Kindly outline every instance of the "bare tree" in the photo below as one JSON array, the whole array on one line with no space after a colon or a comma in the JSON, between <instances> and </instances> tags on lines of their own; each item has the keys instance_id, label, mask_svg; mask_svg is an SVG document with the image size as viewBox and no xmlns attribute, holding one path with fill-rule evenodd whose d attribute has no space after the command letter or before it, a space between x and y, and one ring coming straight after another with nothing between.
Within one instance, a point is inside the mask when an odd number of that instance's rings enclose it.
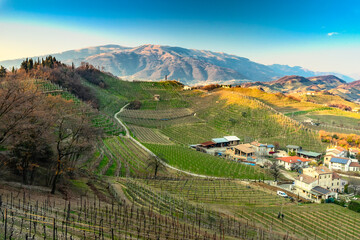
<instances>
[{"instance_id":1,"label":"bare tree","mask_svg":"<svg viewBox=\"0 0 360 240\"><path fill-rule=\"evenodd\" d=\"M74 166L74 164L79 158L83 154L92 147L92 143L96 135L96 131L92 128L86 115L87 108L79 109L74 109L70 110L69 106L65 108L60 108L58 114L58 118L55 125L55 133L56 131L55 144L56 160L53 178L52 179L52 188L51 193L54 194L59 177L65 172L70 170L71 171Z\"/></svg>"},{"instance_id":2,"label":"bare tree","mask_svg":"<svg viewBox=\"0 0 360 240\"><path fill-rule=\"evenodd\" d=\"M28 81L22 81L15 79L10 80L12 81L4 81L0 82L0 144L3 144L8 138L12 136L17 132L21 132L24 127L29 123L29 120L34 119L36 110L42 105L38 103L42 97L36 86L32 82Z\"/></svg>"},{"instance_id":3,"label":"bare tree","mask_svg":"<svg viewBox=\"0 0 360 240\"><path fill-rule=\"evenodd\" d=\"M149 168L154 170L154 178L156 178L159 171L167 169L163 163L164 161L165 160L158 156L152 156L148 158L147 169L149 169Z\"/></svg>"},{"instance_id":4,"label":"bare tree","mask_svg":"<svg viewBox=\"0 0 360 240\"><path fill-rule=\"evenodd\" d=\"M271 175L273 176L275 181L279 181L278 180L281 175L281 170L277 162L278 161L274 161L271 166L270 169Z\"/></svg>"}]
</instances>

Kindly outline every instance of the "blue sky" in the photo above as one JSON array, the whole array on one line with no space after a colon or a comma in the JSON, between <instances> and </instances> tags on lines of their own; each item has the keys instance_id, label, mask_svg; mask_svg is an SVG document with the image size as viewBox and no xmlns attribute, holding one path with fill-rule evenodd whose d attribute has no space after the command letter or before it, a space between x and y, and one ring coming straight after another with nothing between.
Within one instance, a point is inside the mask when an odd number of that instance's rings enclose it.
<instances>
[{"instance_id":1,"label":"blue sky","mask_svg":"<svg viewBox=\"0 0 360 240\"><path fill-rule=\"evenodd\" d=\"M58 52L66 50L111 43L129 46L135 46L147 43L169 45L226 52L242 56L261 63L268 64L277 63L301 66L320 71L335 71L360 77L357 56L360 56L360 1L304 0L281 0L261 1L257 0L219 1L174 0L162 1L157 0L101 1L72 1L68 0L58 1L32 0L0 0L0 60Z\"/></svg>"}]
</instances>

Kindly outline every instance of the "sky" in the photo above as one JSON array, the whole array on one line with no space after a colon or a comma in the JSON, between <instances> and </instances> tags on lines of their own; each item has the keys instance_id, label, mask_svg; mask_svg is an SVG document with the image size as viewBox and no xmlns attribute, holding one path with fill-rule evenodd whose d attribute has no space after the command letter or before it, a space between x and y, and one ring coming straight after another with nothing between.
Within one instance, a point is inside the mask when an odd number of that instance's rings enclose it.
<instances>
[{"instance_id":1,"label":"sky","mask_svg":"<svg viewBox=\"0 0 360 240\"><path fill-rule=\"evenodd\" d=\"M93 46L108 44L116 44L133 47L144 44L156 44L217 51L238 55L263 64L286 64L292 66L300 66L317 71L331 71L349 75L356 78L360 78L359 58L360 54L360 1L354 0L335 1L331 0L225 0L219 1L179 0L104 0L100 1L88 0L64 0L60 1L38 0L0 0L0 60L4 60L34 56Z\"/></svg>"}]
</instances>

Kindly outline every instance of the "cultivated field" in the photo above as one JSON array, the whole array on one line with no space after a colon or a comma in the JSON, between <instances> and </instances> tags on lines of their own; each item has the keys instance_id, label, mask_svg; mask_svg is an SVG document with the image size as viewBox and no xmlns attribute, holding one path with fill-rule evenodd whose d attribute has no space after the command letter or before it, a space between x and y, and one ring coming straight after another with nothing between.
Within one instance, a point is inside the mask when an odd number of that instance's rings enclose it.
<instances>
[{"instance_id":1,"label":"cultivated field","mask_svg":"<svg viewBox=\"0 0 360 240\"><path fill-rule=\"evenodd\" d=\"M150 128L141 127L133 125L128 125L129 128L135 138L136 138L141 142L147 143L164 144L174 144L168 139L170 138L161 133L156 129Z\"/></svg>"},{"instance_id":2,"label":"cultivated field","mask_svg":"<svg viewBox=\"0 0 360 240\"><path fill-rule=\"evenodd\" d=\"M216 177L244 179L269 179L270 177L264 170L256 166L251 166L228 160L223 158L212 156L208 154L196 151L192 149L178 145L167 145L143 144L169 164L182 170L198 174Z\"/></svg>"}]
</instances>

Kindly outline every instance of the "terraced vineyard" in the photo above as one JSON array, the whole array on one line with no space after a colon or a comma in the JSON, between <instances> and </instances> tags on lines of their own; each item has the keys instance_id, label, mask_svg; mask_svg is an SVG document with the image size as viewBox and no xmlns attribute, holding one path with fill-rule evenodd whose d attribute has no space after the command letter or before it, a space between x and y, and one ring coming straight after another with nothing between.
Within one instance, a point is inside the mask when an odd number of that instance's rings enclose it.
<instances>
[{"instance_id":1,"label":"terraced vineyard","mask_svg":"<svg viewBox=\"0 0 360 240\"><path fill-rule=\"evenodd\" d=\"M166 136L159 132L158 130L149 128L141 127L133 125L128 125L129 128L134 136L135 137L141 142L147 143L166 144L174 144L168 139L170 138Z\"/></svg>"},{"instance_id":2,"label":"terraced vineyard","mask_svg":"<svg viewBox=\"0 0 360 240\"><path fill-rule=\"evenodd\" d=\"M204 175L218 177L244 179L269 179L270 177L266 172L266 171L256 166L251 166L239 163L222 158L213 156L193 150L189 148L178 145L167 145L145 144L146 148L147 147L157 155L162 157L167 163L180 169L194 173Z\"/></svg>"},{"instance_id":3,"label":"terraced vineyard","mask_svg":"<svg viewBox=\"0 0 360 240\"><path fill-rule=\"evenodd\" d=\"M123 173L127 176L139 175L143 175L147 173L146 166L146 162L150 155L142 149L137 146L132 140L128 138L116 137L111 137L113 138L108 138L103 141L105 145L115 160L121 163L122 168L120 176L124 176Z\"/></svg>"},{"instance_id":4,"label":"terraced vineyard","mask_svg":"<svg viewBox=\"0 0 360 240\"><path fill-rule=\"evenodd\" d=\"M165 239L174 240L179 239L179 235L183 239L200 239L211 240L234 239L227 234L216 234L215 230L204 228L181 219L159 214L151 208L133 204L131 205L125 204L125 200L120 198L117 201L105 202L95 198L79 197L66 202L60 198L35 195L21 191L16 194L11 191L2 190L1 194L2 204L0 208L1 219L0 220L0 239L7 239L86 239L115 239L119 240L126 239ZM249 240L254 234L253 230L249 228L237 235L246 236ZM218 226L214 224L212 229L218 229L225 232L225 228L223 224Z\"/></svg>"},{"instance_id":5,"label":"terraced vineyard","mask_svg":"<svg viewBox=\"0 0 360 240\"><path fill-rule=\"evenodd\" d=\"M271 192L256 185L250 184L245 184L237 181L227 180L199 179L180 179L176 180L140 180L143 184L155 189L164 195L161 199L166 199L165 196L183 199L187 203L198 203L203 209L209 209L212 205L225 210L229 215L232 211L238 220L246 223L252 226L261 228L268 231L286 234L287 238L300 239L359 239L360 233L360 229L357 227L360 222L360 214L334 204L300 204L292 203L287 199L276 196L275 192ZM163 206L167 206L171 210L171 201ZM278 218L279 213L284 214L284 218Z\"/></svg>"},{"instance_id":6,"label":"terraced vineyard","mask_svg":"<svg viewBox=\"0 0 360 240\"><path fill-rule=\"evenodd\" d=\"M140 206L146 206L159 213L171 216L194 225L201 229L201 228L208 229L209 232L215 232L219 234L221 239L281 239L287 236L286 234L273 231L268 231L244 221L239 221L239 218L234 218L234 216L223 214L210 209L202 204L196 204L189 202L187 198L181 195L174 195L168 192L147 186L147 180L143 180L141 184L138 180L124 179L119 182L128 198ZM183 239L180 235L179 239ZM294 239L290 237L286 239Z\"/></svg>"},{"instance_id":7,"label":"terraced vineyard","mask_svg":"<svg viewBox=\"0 0 360 240\"><path fill-rule=\"evenodd\" d=\"M193 115L195 114L188 108L180 108L178 109L154 110L130 110L126 109L121 114L120 112L119 117L127 123L147 127L161 127L180 124L200 122L202 121Z\"/></svg>"},{"instance_id":8,"label":"terraced vineyard","mask_svg":"<svg viewBox=\"0 0 360 240\"><path fill-rule=\"evenodd\" d=\"M301 239L359 239L360 233L360 229L357 227L360 222L360 218L359 214L334 204L309 204L311 205L293 206L275 207L249 208L245 207L237 211L237 216L241 216L243 219L263 227L267 229L271 229L283 232L287 232L290 236L297 237ZM284 219L278 218L279 211L284 214Z\"/></svg>"},{"instance_id":9,"label":"terraced vineyard","mask_svg":"<svg viewBox=\"0 0 360 240\"><path fill-rule=\"evenodd\" d=\"M248 183L234 180L224 180L202 179L189 179L185 180L143 180L144 184L155 188L164 191L181 196L184 198L197 203L216 204L235 206L254 206L258 207L265 206L280 206L283 204L290 204L289 200L279 196L274 192L268 190Z\"/></svg>"},{"instance_id":10,"label":"terraced vineyard","mask_svg":"<svg viewBox=\"0 0 360 240\"><path fill-rule=\"evenodd\" d=\"M227 135L227 133L223 131L216 128L212 127L205 123L195 123L193 124L186 124L170 126L161 129L161 132L172 139L174 139L178 142L185 144L196 144L208 141L214 138L222 137Z\"/></svg>"}]
</instances>

